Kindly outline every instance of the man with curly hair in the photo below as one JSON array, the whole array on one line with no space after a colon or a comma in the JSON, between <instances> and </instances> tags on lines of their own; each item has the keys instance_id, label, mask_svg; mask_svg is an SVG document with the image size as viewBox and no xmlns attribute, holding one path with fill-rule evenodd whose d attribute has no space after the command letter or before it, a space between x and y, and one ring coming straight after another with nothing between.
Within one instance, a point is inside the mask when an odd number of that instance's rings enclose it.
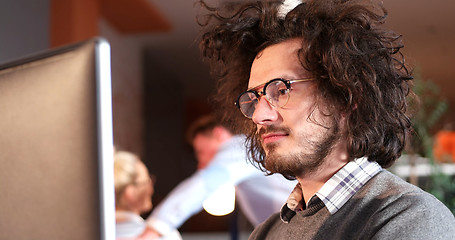
<instances>
[{"instance_id":1,"label":"man with curly hair","mask_svg":"<svg viewBox=\"0 0 455 240\"><path fill-rule=\"evenodd\" d=\"M414 96L411 89L412 77L400 51L403 46L401 36L383 27L387 12L383 6L369 1L327 0L241 2L226 4L216 8L211 7L203 1L198 2L208 12L197 19L205 29L200 43L202 54L218 81L217 93L214 97L224 114L224 119L248 135L247 141L250 157L257 166L268 174L278 173L289 179L297 179L298 183L280 212L273 215L254 230L249 239L455 239L455 220L453 214L436 198L385 170L400 156L411 128L406 99Z\"/></svg>"}]
</instances>

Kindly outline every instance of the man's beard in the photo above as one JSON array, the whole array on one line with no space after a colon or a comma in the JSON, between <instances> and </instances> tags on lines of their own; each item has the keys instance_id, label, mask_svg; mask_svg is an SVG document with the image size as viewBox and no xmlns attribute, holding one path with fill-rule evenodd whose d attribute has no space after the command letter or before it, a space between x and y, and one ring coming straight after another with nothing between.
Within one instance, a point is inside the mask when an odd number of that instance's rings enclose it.
<instances>
[{"instance_id":1,"label":"man's beard","mask_svg":"<svg viewBox=\"0 0 455 240\"><path fill-rule=\"evenodd\" d=\"M340 137L339 134L339 127L337 123L334 123L332 127L324 134L323 138L317 141L311 141L306 136L300 135L296 138L299 143L299 148L302 149L300 152L279 154L274 150L279 146L273 143L267 145L267 155L265 159L265 168L272 173L279 173L289 179L294 179L299 176L317 171L330 153ZM286 128L270 127L267 131L280 131L289 132L290 130Z\"/></svg>"}]
</instances>

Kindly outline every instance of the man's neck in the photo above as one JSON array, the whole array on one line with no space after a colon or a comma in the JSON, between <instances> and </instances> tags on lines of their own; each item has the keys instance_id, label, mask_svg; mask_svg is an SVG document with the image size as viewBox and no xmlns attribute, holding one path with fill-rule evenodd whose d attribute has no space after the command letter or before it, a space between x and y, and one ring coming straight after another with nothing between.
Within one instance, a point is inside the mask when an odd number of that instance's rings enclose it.
<instances>
[{"instance_id":1,"label":"man's neck","mask_svg":"<svg viewBox=\"0 0 455 240\"><path fill-rule=\"evenodd\" d=\"M320 167L316 170L312 172L304 173L300 176L296 178L300 184L305 202L307 205L311 198L331 177L348 163L348 156L345 148L339 148L342 146L337 146L324 160Z\"/></svg>"}]
</instances>

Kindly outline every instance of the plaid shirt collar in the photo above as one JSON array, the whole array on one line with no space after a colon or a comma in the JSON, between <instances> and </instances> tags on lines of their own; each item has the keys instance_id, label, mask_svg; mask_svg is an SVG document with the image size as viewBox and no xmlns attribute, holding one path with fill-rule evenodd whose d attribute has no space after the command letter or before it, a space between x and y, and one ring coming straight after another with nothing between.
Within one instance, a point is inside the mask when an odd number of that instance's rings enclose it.
<instances>
[{"instance_id":1,"label":"plaid shirt collar","mask_svg":"<svg viewBox=\"0 0 455 240\"><path fill-rule=\"evenodd\" d=\"M321 200L332 215L338 211L360 188L374 176L382 170L381 166L377 163L368 161L367 158L360 158L348 163L330 178L312 198L309 202L309 206L310 206L319 199ZM295 212L307 208L304 204L303 196L300 184L296 186L290 195L285 206L281 209L281 216L285 216L289 214L285 211L291 211ZM284 218L283 221L287 221Z\"/></svg>"}]
</instances>

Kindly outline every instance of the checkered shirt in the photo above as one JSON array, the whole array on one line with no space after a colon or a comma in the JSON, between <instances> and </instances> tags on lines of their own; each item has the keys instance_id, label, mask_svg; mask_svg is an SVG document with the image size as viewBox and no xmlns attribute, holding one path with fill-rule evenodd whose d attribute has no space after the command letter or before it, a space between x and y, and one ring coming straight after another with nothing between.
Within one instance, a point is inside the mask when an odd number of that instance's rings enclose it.
<instances>
[{"instance_id":1,"label":"checkered shirt","mask_svg":"<svg viewBox=\"0 0 455 240\"><path fill-rule=\"evenodd\" d=\"M309 202L309 206L317 197L322 201L330 213L334 214L364 185L374 176L382 170L382 167L377 163L368 161L367 158L360 158L348 163L330 178L312 198ZM287 204L288 210L297 211L303 207L304 202L300 184L297 184L296 188L293 191L288 199Z\"/></svg>"}]
</instances>

